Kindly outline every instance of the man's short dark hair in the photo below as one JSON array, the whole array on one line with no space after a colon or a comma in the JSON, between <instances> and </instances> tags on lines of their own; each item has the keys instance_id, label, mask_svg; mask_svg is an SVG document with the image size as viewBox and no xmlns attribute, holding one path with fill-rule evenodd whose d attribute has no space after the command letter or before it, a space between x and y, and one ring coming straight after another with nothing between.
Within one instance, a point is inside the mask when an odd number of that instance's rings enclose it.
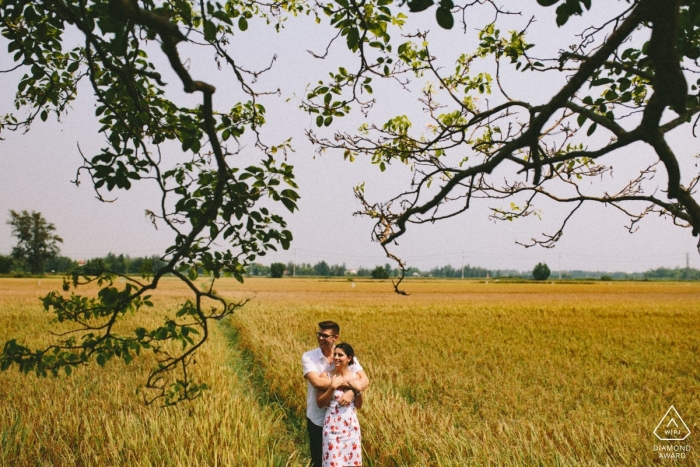
<instances>
[{"instance_id":1,"label":"man's short dark hair","mask_svg":"<svg viewBox=\"0 0 700 467\"><path fill-rule=\"evenodd\" d=\"M336 322L332 321L324 321L318 323L318 327L322 330L328 330L332 331L334 335L339 335L340 329L339 325Z\"/></svg>"}]
</instances>

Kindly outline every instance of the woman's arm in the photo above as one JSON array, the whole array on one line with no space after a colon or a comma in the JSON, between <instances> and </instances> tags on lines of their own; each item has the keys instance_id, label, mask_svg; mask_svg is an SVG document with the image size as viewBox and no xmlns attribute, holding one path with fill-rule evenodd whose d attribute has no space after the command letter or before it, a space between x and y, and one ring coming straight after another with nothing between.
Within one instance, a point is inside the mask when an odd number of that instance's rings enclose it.
<instances>
[{"instance_id":1,"label":"woman's arm","mask_svg":"<svg viewBox=\"0 0 700 467\"><path fill-rule=\"evenodd\" d=\"M355 396L354 401L355 407L356 409L360 409L362 407L363 403L363 397L361 393L360 393Z\"/></svg>"},{"instance_id":2,"label":"woman's arm","mask_svg":"<svg viewBox=\"0 0 700 467\"><path fill-rule=\"evenodd\" d=\"M317 404L319 408L328 407L332 399L335 389L337 388L345 382L345 379L338 375L334 375L333 378L329 378L330 380L329 386L325 389L317 389Z\"/></svg>"}]
</instances>

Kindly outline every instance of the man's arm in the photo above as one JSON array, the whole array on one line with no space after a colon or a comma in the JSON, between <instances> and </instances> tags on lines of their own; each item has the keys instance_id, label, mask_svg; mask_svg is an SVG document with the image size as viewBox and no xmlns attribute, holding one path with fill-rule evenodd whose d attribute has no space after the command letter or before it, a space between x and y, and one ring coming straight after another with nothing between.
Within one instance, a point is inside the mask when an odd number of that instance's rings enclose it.
<instances>
[{"instance_id":1,"label":"man's arm","mask_svg":"<svg viewBox=\"0 0 700 467\"><path fill-rule=\"evenodd\" d=\"M359 391L363 391L367 389L370 383L368 378L364 370L359 370L361 371L356 372L356 380L357 378L359 387Z\"/></svg>"},{"instance_id":2,"label":"man's arm","mask_svg":"<svg viewBox=\"0 0 700 467\"><path fill-rule=\"evenodd\" d=\"M315 389L320 390L324 390L324 391L330 387L330 379L322 376L317 372L310 371L304 375L304 378L308 380Z\"/></svg>"},{"instance_id":3,"label":"man's arm","mask_svg":"<svg viewBox=\"0 0 700 467\"><path fill-rule=\"evenodd\" d=\"M348 405L354 400L357 405L358 399L357 394L361 397L360 393L366 389L369 385L369 380L364 370L360 370L355 373L355 379L347 381L347 385L351 388L347 390L339 400L339 404L343 406ZM361 399L359 401L361 405ZM360 407L356 405L356 407Z\"/></svg>"}]
</instances>

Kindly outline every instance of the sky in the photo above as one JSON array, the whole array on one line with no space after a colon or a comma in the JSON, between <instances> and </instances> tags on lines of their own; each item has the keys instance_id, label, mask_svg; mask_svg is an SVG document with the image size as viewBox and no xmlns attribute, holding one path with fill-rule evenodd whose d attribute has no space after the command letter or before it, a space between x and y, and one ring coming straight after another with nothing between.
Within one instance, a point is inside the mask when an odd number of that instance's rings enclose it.
<instances>
[{"instance_id":1,"label":"sky","mask_svg":"<svg viewBox=\"0 0 700 467\"><path fill-rule=\"evenodd\" d=\"M344 161L341 152L318 155L303 133L314 126L313 118L299 110L299 98L308 84L326 78L329 71L353 60L342 43L333 44L328 60L315 60L306 50L322 53L333 32L315 25L307 18L290 21L280 35L252 21L250 31L234 41L240 62L249 68L265 68L276 54L277 59L271 72L260 78L260 87L279 91L279 97L265 98L269 122L263 129L266 140L278 143L291 136L295 152L288 155L287 162L294 165L300 193L299 212L284 215L295 238L290 249L259 258L263 264L278 261L345 263L348 268L369 267L387 262L381 246L371 241L372 220L352 215L361 208L351 189L364 181L368 198L382 201L403 190L411 177L405 167L390 167L384 174L366 160ZM74 259L88 259L112 252L138 256L160 254L172 239L166 229L155 230L143 212L157 207L158 193L148 182L138 183L129 191L116 193L114 203L98 202L86 177L78 188L72 181L81 162L79 149L90 156L103 145L94 116L94 102L87 86L82 86L81 95L61 121L37 122L27 134L2 133L0 144L0 254L9 254L15 241L6 222L9 210L41 211L63 239L61 253ZM670 220L649 216L634 234L627 232L628 219L612 207L584 206L568 225L563 237L554 249L525 248L515 243L556 231L565 213L560 206L543 204L541 219L530 218L510 223L489 221L489 208L497 204L482 201L466 214L434 224L412 226L393 249L410 265L424 270L435 266L468 264L493 269L531 270L537 262L546 262L552 270L639 271L660 267L690 266L700 268L697 241L688 230L674 226ZM533 13L537 21L529 29L539 55L551 55L575 41L573 34L604 16L607 10L594 8L585 18L573 18L564 29L553 27L553 10L534 6L521 16L505 17L503 30L522 29ZM368 120L356 113L321 133L330 138L334 130L353 131L364 121L382 122L395 115L405 114L419 122L422 118L416 85L407 94L388 83L374 83L377 102ZM467 33L439 31L432 13L423 16L411 15L404 32L431 29L431 47L447 67L458 54L472 50L476 44L476 28L488 21L486 15L469 20ZM189 57L193 77L216 84L215 104L223 108L242 97L228 73L217 71L210 56L191 46L183 46L180 53ZM511 92L521 98L541 102L563 84L563 78L512 72L503 76ZM697 143L685 128L670 135L670 143L680 157L685 181L696 171ZM614 155L609 163L615 167L611 187L628 179L630 165L653 157L645 147L633 147ZM1 74L0 113L14 111L12 90L22 72ZM182 94L175 77L165 72L168 95L182 103L197 98ZM13 67L5 42L0 42L0 70ZM169 147L165 158L182 159L176 148ZM240 162L256 157L252 148L245 148ZM150 55L157 58L161 52L154 47ZM161 56L156 63L166 65Z\"/></svg>"}]
</instances>

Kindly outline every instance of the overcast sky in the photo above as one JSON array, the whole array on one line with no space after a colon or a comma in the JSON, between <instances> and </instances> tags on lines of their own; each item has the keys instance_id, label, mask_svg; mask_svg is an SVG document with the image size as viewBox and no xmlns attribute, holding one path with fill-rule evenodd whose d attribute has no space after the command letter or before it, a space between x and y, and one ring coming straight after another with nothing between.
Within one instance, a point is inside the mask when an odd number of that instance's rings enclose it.
<instances>
[{"instance_id":1,"label":"overcast sky","mask_svg":"<svg viewBox=\"0 0 700 467\"><path fill-rule=\"evenodd\" d=\"M342 154L330 152L318 157L303 132L314 124L312 118L299 110L296 96L303 95L305 86L327 77L327 73L342 63L351 63L344 44L335 44L331 50L332 59L319 61L306 52L307 48L321 53L333 32L304 19L290 22L281 35L256 24L235 45L243 64L249 68L264 68L275 54L278 58L274 68L259 84L271 90L280 89L281 97L265 99L269 118L263 134L271 142L279 142L291 136L296 151L287 160L294 165L300 189L300 212L285 215L295 238L290 250L261 258L261 262L283 261L344 263L350 268L386 263L381 246L370 241L372 221L352 215L359 207L351 188L365 181L368 199L383 200L405 189L411 173L404 167L391 167L385 174L361 158L352 163L343 161ZM9 209L39 211L57 227L58 234L63 237L62 254L75 259L85 259L113 252L135 256L160 254L172 239L165 229L155 230L143 213L156 207L158 192L146 183L136 184L130 191L116 193L117 201L108 205L97 200L86 178L80 188L71 183L80 164L79 144L85 154L91 156L103 145L94 116L94 102L86 86L81 87L82 95L61 123L52 118L47 123L37 122L28 134L3 133L0 143L0 254L8 254L15 242L6 223ZM458 267L462 263L494 269L530 270L538 261L546 261L553 270L641 271L660 266L685 266L687 252L692 267L700 267L696 243L689 230L674 226L669 220L647 218L634 235L627 232L628 219L613 208L600 206L583 207L569 224L562 239L554 249L524 248L514 242L556 231L564 213L559 206L542 205L542 219L530 218L510 223L495 223L488 219L489 207L498 207L496 203L480 202L466 214L434 225L411 226L395 249L409 264L423 269L448 264ZM562 30L553 29L553 10L536 7L532 0L532 12L519 17L508 18L503 29L521 29L534 12L538 21L530 29L539 55L551 55L575 41L572 35L606 11L593 11L590 16L573 20ZM434 32L430 47L449 64L459 53L472 51L476 44L476 28L487 20L475 17L464 36L455 29L447 35L438 30L432 11L421 18L411 15L412 25L406 31L420 27ZM181 49L183 54L190 54L192 76L216 84L215 102L221 109L241 98L229 74L217 71L208 55L193 47ZM387 83L374 85L378 102L368 121L382 122L393 115L404 114L420 122L421 117L418 92L402 93ZM560 87L563 77L511 73L507 77L515 97L541 101ZM698 145L685 129L669 138L682 163L684 181L692 177ZM648 149L640 145L617 154L609 161L620 184L626 179L626 163L652 157ZM0 74L3 92L0 96L0 112L5 114L13 110L11 91L22 73ZM339 123L338 129L354 130L364 119L358 114ZM1 43L0 70L13 67L5 41ZM188 102L173 77L169 77L168 95ZM171 147L172 158L182 158ZM150 52L153 57L161 53L155 48Z\"/></svg>"}]
</instances>

